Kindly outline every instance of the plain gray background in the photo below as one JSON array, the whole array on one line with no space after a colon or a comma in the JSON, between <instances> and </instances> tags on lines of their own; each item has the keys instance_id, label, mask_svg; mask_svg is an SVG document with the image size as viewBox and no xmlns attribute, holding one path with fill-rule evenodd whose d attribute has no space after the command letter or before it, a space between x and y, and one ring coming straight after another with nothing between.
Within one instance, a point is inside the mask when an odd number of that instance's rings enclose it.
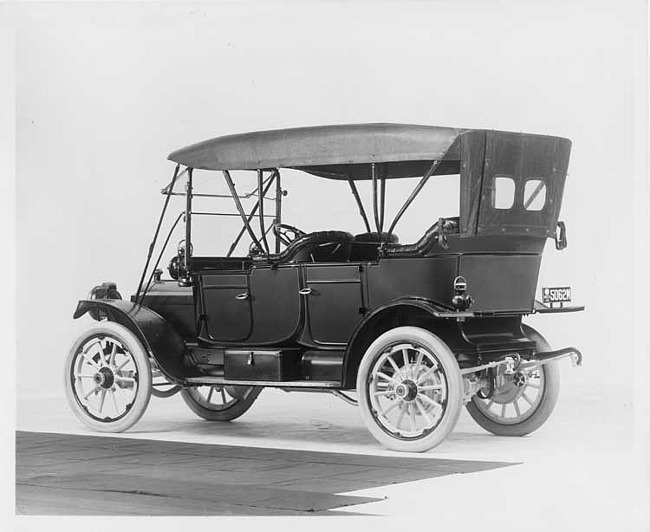
<instances>
[{"instance_id":1,"label":"plain gray background","mask_svg":"<svg viewBox=\"0 0 650 532\"><path fill-rule=\"evenodd\" d=\"M76 334L88 323L72 322L74 306L96 283L114 279L125 297L134 291L162 202L159 192L169 179L174 166L165 159L171 150L212 136L280 127L363 122L394 122L498 129L565 136L574 141L561 218L567 221L569 248L558 254L549 240L539 286L572 284L576 303L585 304L589 311L577 315L536 318L533 322L555 346L576 345L585 353L585 368L563 373L564 386L590 386L610 411L637 412L635 438L642 438L645 380L645 218L647 211L647 16L644 2L553 1L449 2L240 2L207 6L142 4L3 6L1 12L12 28L2 35L9 72L15 72L15 106L7 106L9 121L15 110L16 248L4 258L11 264L5 278L16 284L16 396L62 395L62 361ZM345 187L333 187L314 178L284 180L289 192L285 220L310 230L332 228L360 229L358 215ZM214 232L215 249L225 250L233 231ZM444 213L436 203L422 230ZM14 359L12 345L6 345L5 356ZM12 98L11 83L2 89Z\"/></svg>"},{"instance_id":2,"label":"plain gray background","mask_svg":"<svg viewBox=\"0 0 650 532\"><path fill-rule=\"evenodd\" d=\"M382 121L510 130L567 136L574 143L561 218L567 221L569 248L560 254L548 245L540 285L573 285L575 302L587 305L587 313L535 321L554 345L576 345L583 349L588 363L576 378L602 386L623 382L628 395L608 398L630 404L632 375L623 369L633 363L634 260L642 244L635 237L634 199L644 192L638 125L644 109L642 11L595 2L400 2L310 2L223 4L207 7L96 5L23 7L17 16L16 95L18 393L55 393L60 386L61 361L79 326L70 318L77 301L102 280L115 280L125 297L134 291L163 199L159 194L174 168L165 158L171 150L212 136L254 130L309 125ZM333 228L361 229L360 220L346 185L304 176L284 180L289 191L284 220L310 230ZM215 249L225 251L235 226L212 232ZM421 232L445 212L433 206L428 217L415 227ZM407 190L391 183L388 192L406 194Z\"/></svg>"}]
</instances>

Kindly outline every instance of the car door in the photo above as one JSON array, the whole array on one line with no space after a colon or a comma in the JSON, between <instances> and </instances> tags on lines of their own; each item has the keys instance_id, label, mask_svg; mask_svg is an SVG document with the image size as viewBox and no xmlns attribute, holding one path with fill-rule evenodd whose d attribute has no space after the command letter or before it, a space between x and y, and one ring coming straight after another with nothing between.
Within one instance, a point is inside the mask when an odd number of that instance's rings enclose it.
<instances>
[{"instance_id":1,"label":"car door","mask_svg":"<svg viewBox=\"0 0 650 532\"><path fill-rule=\"evenodd\" d=\"M279 266L261 265L251 269L249 281L253 323L252 331L247 343L254 345L273 345L291 340L300 331L303 321L301 314L300 287L300 271L298 265L283 265Z\"/></svg>"},{"instance_id":2,"label":"car door","mask_svg":"<svg viewBox=\"0 0 650 532\"><path fill-rule=\"evenodd\" d=\"M304 279L305 287L302 291L306 298L309 331L314 344L339 345L345 344L349 341L352 331L361 318L363 311L363 298L360 268L358 264L350 265L334 265L304 264Z\"/></svg>"},{"instance_id":3,"label":"car door","mask_svg":"<svg viewBox=\"0 0 650 532\"><path fill-rule=\"evenodd\" d=\"M199 279L203 302L204 317L209 339L216 342L238 342L246 340L250 336L252 325L251 300L249 286L249 276L247 272L219 271L208 271L200 274Z\"/></svg>"}]
</instances>

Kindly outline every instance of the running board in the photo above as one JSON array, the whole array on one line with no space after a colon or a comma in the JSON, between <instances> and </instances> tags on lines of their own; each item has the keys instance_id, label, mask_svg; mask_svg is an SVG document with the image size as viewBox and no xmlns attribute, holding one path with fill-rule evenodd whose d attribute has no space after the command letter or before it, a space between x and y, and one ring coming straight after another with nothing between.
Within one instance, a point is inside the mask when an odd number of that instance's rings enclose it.
<instances>
[{"instance_id":1,"label":"running board","mask_svg":"<svg viewBox=\"0 0 650 532\"><path fill-rule=\"evenodd\" d=\"M268 387L285 388L340 388L340 382L324 381L307 381L303 380L297 381L273 381L251 380L236 380L226 379L222 377L208 376L203 377L193 377L185 379L185 385L225 385L264 386Z\"/></svg>"}]
</instances>

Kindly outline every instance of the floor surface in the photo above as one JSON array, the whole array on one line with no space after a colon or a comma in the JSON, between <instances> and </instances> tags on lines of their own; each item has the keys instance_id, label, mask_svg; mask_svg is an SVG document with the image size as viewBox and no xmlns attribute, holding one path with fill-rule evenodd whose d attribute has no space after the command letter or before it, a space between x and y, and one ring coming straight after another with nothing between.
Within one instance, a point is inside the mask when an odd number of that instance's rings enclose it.
<instances>
[{"instance_id":1,"label":"floor surface","mask_svg":"<svg viewBox=\"0 0 650 532\"><path fill-rule=\"evenodd\" d=\"M338 494L352 491L449 475L484 471L513 464L494 462L440 459L420 460L403 457L388 458L379 456L186 443L152 440L23 432L18 432L16 440L16 513L31 515L102 515L119 513L125 515L333 515L330 510L379 500L374 498Z\"/></svg>"},{"instance_id":2,"label":"floor surface","mask_svg":"<svg viewBox=\"0 0 650 532\"><path fill-rule=\"evenodd\" d=\"M23 506L28 513L58 514L57 504L68 504L66 515L104 513L115 516L138 513L156 515L162 505L168 515L241 515L251 519L280 519L284 529L301 526L290 516L305 514L328 515L327 522L341 518L357 520L381 515L392 521L396 518L440 526L500 530L516 523L519 530L648 530L647 456L634 429L632 408L626 392L604 394L595 386L586 387L570 377L564 381L559 403L550 420L539 431L522 438L497 437L484 432L464 411L452 436L426 454L402 454L385 449L366 431L357 409L330 395L264 390L249 412L233 423L211 423L197 418L178 397L154 399L140 422L128 432L117 435L93 434L74 417L62 396L19 398L17 418L18 438L18 512L25 501L39 499L41 507ZM130 476L114 479L121 487L106 504L103 490L108 486L93 473L108 463L117 464L113 474ZM46 452L49 437L58 442L47 461L45 455L23 462L21 449ZM16 529L33 530L43 525L36 517L20 516L14 524ZM187 507L174 506L173 499L185 490L202 493L193 498L187 497ZM145 507L137 509L132 495L121 493L127 485L140 492ZM115 521L92 519L92 530L114 530ZM167 487L145 479L139 487L128 482L144 477L170 480ZM177 520L156 521L158 528L178 530ZM89 529L76 520L66 522L66 527ZM60 494L63 484L71 488L68 499ZM256 503L246 510L237 504L243 500ZM458 474L458 463L472 466ZM61 469L56 453L69 464ZM502 463L518 464L510 467L493 467ZM72 453L60 447L72 444ZM316 517L311 528L320 529ZM80 459L79 448L89 455ZM147 495L157 490L165 496ZM565 372L579 371L567 365ZM283 500L282 490L291 492Z\"/></svg>"}]
</instances>

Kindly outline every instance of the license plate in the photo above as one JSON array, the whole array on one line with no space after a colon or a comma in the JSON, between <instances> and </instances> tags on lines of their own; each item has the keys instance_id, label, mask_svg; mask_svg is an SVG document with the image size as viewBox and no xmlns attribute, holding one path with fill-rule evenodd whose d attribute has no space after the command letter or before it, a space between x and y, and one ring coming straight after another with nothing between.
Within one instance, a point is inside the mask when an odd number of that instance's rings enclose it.
<instances>
[{"instance_id":1,"label":"license plate","mask_svg":"<svg viewBox=\"0 0 650 532\"><path fill-rule=\"evenodd\" d=\"M562 303L571 301L571 287L545 287L542 291L543 299L543 303Z\"/></svg>"}]
</instances>

